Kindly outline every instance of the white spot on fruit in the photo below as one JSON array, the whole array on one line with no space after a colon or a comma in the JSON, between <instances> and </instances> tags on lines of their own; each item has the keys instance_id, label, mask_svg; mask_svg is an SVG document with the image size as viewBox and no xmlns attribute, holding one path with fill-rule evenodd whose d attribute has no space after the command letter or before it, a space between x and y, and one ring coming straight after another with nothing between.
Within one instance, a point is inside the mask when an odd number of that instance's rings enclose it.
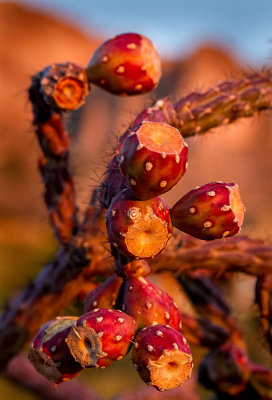
<instances>
[{"instance_id":1,"label":"white spot on fruit","mask_svg":"<svg viewBox=\"0 0 272 400\"><path fill-rule=\"evenodd\" d=\"M131 285L129 288L129 291L132 291L133 289L133 287Z\"/></svg>"},{"instance_id":2,"label":"white spot on fruit","mask_svg":"<svg viewBox=\"0 0 272 400\"><path fill-rule=\"evenodd\" d=\"M163 158L166 158L166 153L164 152L162 152L161 155Z\"/></svg>"},{"instance_id":3,"label":"white spot on fruit","mask_svg":"<svg viewBox=\"0 0 272 400\"><path fill-rule=\"evenodd\" d=\"M143 148L144 147L143 144L139 143L141 144L138 144L137 148L136 146L136 150L139 150Z\"/></svg>"},{"instance_id":4,"label":"white spot on fruit","mask_svg":"<svg viewBox=\"0 0 272 400\"><path fill-rule=\"evenodd\" d=\"M206 221L203 223L203 227L206 228L210 228L212 225L211 221Z\"/></svg>"},{"instance_id":5,"label":"white spot on fruit","mask_svg":"<svg viewBox=\"0 0 272 400\"><path fill-rule=\"evenodd\" d=\"M136 341L134 345L135 349L138 349L139 345L138 341L137 343Z\"/></svg>"},{"instance_id":6,"label":"white spot on fruit","mask_svg":"<svg viewBox=\"0 0 272 400\"><path fill-rule=\"evenodd\" d=\"M165 313L164 314L166 319L169 320L170 320L170 316L169 312L165 311Z\"/></svg>"},{"instance_id":7,"label":"white spot on fruit","mask_svg":"<svg viewBox=\"0 0 272 400\"><path fill-rule=\"evenodd\" d=\"M152 307L152 303L151 302L147 302L145 305L147 309L151 309Z\"/></svg>"},{"instance_id":8,"label":"white spot on fruit","mask_svg":"<svg viewBox=\"0 0 272 400\"><path fill-rule=\"evenodd\" d=\"M168 182L164 180L160 182L160 187L164 188L165 186L166 188L167 183Z\"/></svg>"},{"instance_id":9,"label":"white spot on fruit","mask_svg":"<svg viewBox=\"0 0 272 400\"><path fill-rule=\"evenodd\" d=\"M221 207L221 211L225 211L226 212L230 210L231 206L227 205L225 205Z\"/></svg>"},{"instance_id":10,"label":"white spot on fruit","mask_svg":"<svg viewBox=\"0 0 272 400\"><path fill-rule=\"evenodd\" d=\"M193 214L196 212L196 208L194 207L190 207L189 211L192 215Z\"/></svg>"},{"instance_id":11,"label":"white spot on fruit","mask_svg":"<svg viewBox=\"0 0 272 400\"><path fill-rule=\"evenodd\" d=\"M118 320L117 318L118 322L123 323L124 322L124 318L118 318Z\"/></svg>"},{"instance_id":12,"label":"white spot on fruit","mask_svg":"<svg viewBox=\"0 0 272 400\"><path fill-rule=\"evenodd\" d=\"M124 73L125 69L123 65L120 65L116 70L116 72L120 74Z\"/></svg>"},{"instance_id":13,"label":"white spot on fruit","mask_svg":"<svg viewBox=\"0 0 272 400\"><path fill-rule=\"evenodd\" d=\"M130 179L130 183L133 187L134 186L136 185L136 181L132 179Z\"/></svg>"},{"instance_id":14,"label":"white spot on fruit","mask_svg":"<svg viewBox=\"0 0 272 400\"><path fill-rule=\"evenodd\" d=\"M156 332L156 335L162 337L163 336L163 332L159 330Z\"/></svg>"},{"instance_id":15,"label":"white spot on fruit","mask_svg":"<svg viewBox=\"0 0 272 400\"><path fill-rule=\"evenodd\" d=\"M120 158L120 163L124 163L123 162L125 158L123 154Z\"/></svg>"},{"instance_id":16,"label":"white spot on fruit","mask_svg":"<svg viewBox=\"0 0 272 400\"><path fill-rule=\"evenodd\" d=\"M180 156L178 155L176 155L175 158L176 163L179 163L180 161Z\"/></svg>"},{"instance_id":17,"label":"white spot on fruit","mask_svg":"<svg viewBox=\"0 0 272 400\"><path fill-rule=\"evenodd\" d=\"M139 84L135 85L135 90L141 90L142 88L142 84Z\"/></svg>"},{"instance_id":18,"label":"white spot on fruit","mask_svg":"<svg viewBox=\"0 0 272 400\"><path fill-rule=\"evenodd\" d=\"M103 321L103 317L101 316L96 318L96 322L100 323L101 322Z\"/></svg>"},{"instance_id":19,"label":"white spot on fruit","mask_svg":"<svg viewBox=\"0 0 272 400\"><path fill-rule=\"evenodd\" d=\"M50 352L55 352L56 351L56 347L57 346L53 345L50 350L52 351Z\"/></svg>"},{"instance_id":20,"label":"white spot on fruit","mask_svg":"<svg viewBox=\"0 0 272 400\"><path fill-rule=\"evenodd\" d=\"M105 55L106 56L103 56L101 60L103 64L104 63L107 63L109 61L109 57Z\"/></svg>"},{"instance_id":21,"label":"white spot on fruit","mask_svg":"<svg viewBox=\"0 0 272 400\"><path fill-rule=\"evenodd\" d=\"M145 168L148 172L149 171L153 168L153 164L151 162L147 162L145 166Z\"/></svg>"},{"instance_id":22,"label":"white spot on fruit","mask_svg":"<svg viewBox=\"0 0 272 400\"><path fill-rule=\"evenodd\" d=\"M97 305L97 301L95 299L92 304L93 307L96 307Z\"/></svg>"},{"instance_id":23,"label":"white spot on fruit","mask_svg":"<svg viewBox=\"0 0 272 400\"><path fill-rule=\"evenodd\" d=\"M178 346L177 343L173 343L173 348L176 350L178 350Z\"/></svg>"},{"instance_id":24,"label":"white spot on fruit","mask_svg":"<svg viewBox=\"0 0 272 400\"><path fill-rule=\"evenodd\" d=\"M129 209L127 214L130 219L132 219L132 220L141 218L141 213L140 209L136 207L133 207Z\"/></svg>"},{"instance_id":25,"label":"white spot on fruit","mask_svg":"<svg viewBox=\"0 0 272 400\"><path fill-rule=\"evenodd\" d=\"M229 235L230 231L225 231L222 236L222 238L224 238Z\"/></svg>"},{"instance_id":26,"label":"white spot on fruit","mask_svg":"<svg viewBox=\"0 0 272 400\"><path fill-rule=\"evenodd\" d=\"M115 210L111 210L112 217L113 216L115 216L116 212Z\"/></svg>"},{"instance_id":27,"label":"white spot on fruit","mask_svg":"<svg viewBox=\"0 0 272 400\"><path fill-rule=\"evenodd\" d=\"M114 339L117 343L118 342L121 341L122 337L121 335L116 335Z\"/></svg>"},{"instance_id":28,"label":"white spot on fruit","mask_svg":"<svg viewBox=\"0 0 272 400\"><path fill-rule=\"evenodd\" d=\"M133 364L135 369L137 370L139 367L137 363L135 363Z\"/></svg>"},{"instance_id":29,"label":"white spot on fruit","mask_svg":"<svg viewBox=\"0 0 272 400\"><path fill-rule=\"evenodd\" d=\"M149 345L147 346L148 352L153 352L154 348L152 345Z\"/></svg>"},{"instance_id":30,"label":"white spot on fruit","mask_svg":"<svg viewBox=\"0 0 272 400\"><path fill-rule=\"evenodd\" d=\"M126 45L127 48L133 50L137 48L137 45L134 43L130 43Z\"/></svg>"},{"instance_id":31,"label":"white spot on fruit","mask_svg":"<svg viewBox=\"0 0 272 400\"><path fill-rule=\"evenodd\" d=\"M101 337L103 336L104 332L100 331L102 332L98 332L98 337L102 338Z\"/></svg>"},{"instance_id":32,"label":"white spot on fruit","mask_svg":"<svg viewBox=\"0 0 272 400\"><path fill-rule=\"evenodd\" d=\"M213 197L216 195L215 191L209 191L207 194L208 196Z\"/></svg>"}]
</instances>

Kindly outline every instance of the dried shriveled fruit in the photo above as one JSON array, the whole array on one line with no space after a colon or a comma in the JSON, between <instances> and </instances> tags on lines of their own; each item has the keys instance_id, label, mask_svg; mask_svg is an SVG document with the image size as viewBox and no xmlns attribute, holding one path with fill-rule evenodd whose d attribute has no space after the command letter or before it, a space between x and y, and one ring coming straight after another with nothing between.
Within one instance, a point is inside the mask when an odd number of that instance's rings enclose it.
<instances>
[{"instance_id":1,"label":"dried shriveled fruit","mask_svg":"<svg viewBox=\"0 0 272 400\"><path fill-rule=\"evenodd\" d=\"M29 359L39 373L45 376L49 380L56 384L62 383L63 381L71 379L82 370L82 366L74 360L65 341L67 336L77 319L76 317L62 316L64 317L58 317L48 322L42 326L37 334L34 338L30 346Z\"/></svg>"},{"instance_id":2,"label":"dried shriveled fruit","mask_svg":"<svg viewBox=\"0 0 272 400\"><path fill-rule=\"evenodd\" d=\"M103 43L94 53L88 65L86 70L89 81L114 94L123 95L132 95L145 93L154 89L157 85L161 76L161 65L158 53L154 45L149 39L142 35L135 33L125 33L114 37Z\"/></svg>"},{"instance_id":3,"label":"dried shriveled fruit","mask_svg":"<svg viewBox=\"0 0 272 400\"><path fill-rule=\"evenodd\" d=\"M134 366L142 379L148 384L153 386L160 391L173 388L180 386L190 377L193 365L191 352L186 340L182 334L173 328L163 325L155 325L142 329L136 337L132 352L132 359Z\"/></svg>"},{"instance_id":4,"label":"dried shriveled fruit","mask_svg":"<svg viewBox=\"0 0 272 400\"><path fill-rule=\"evenodd\" d=\"M150 199L168 191L178 182L185 172L187 167L187 161L188 147L177 129L165 123L144 121L137 126L127 137L122 146L122 151L120 157L120 167L122 172L125 177L130 188L135 197L144 200Z\"/></svg>"},{"instance_id":5,"label":"dried shriveled fruit","mask_svg":"<svg viewBox=\"0 0 272 400\"><path fill-rule=\"evenodd\" d=\"M173 225L179 229L195 237L206 240L228 237L233 235L240 231L243 221L245 208L241 200L237 184L232 183L212 182L196 188L190 191L175 204L171 210L171 216Z\"/></svg>"},{"instance_id":6,"label":"dried shriveled fruit","mask_svg":"<svg viewBox=\"0 0 272 400\"><path fill-rule=\"evenodd\" d=\"M115 361L123 358L126 354L137 329L137 324L133 318L119 310L102 309L94 310L81 316L77 321L67 337L67 343L74 358L78 362L84 367L95 367L105 368Z\"/></svg>"},{"instance_id":7,"label":"dried shriveled fruit","mask_svg":"<svg viewBox=\"0 0 272 400\"><path fill-rule=\"evenodd\" d=\"M122 309L130 315L134 317L140 329L152 325L163 324L168 325L177 330L181 330L181 320L180 313L173 299L165 292L161 290L147 279L143 277L132 277L126 281L123 290Z\"/></svg>"},{"instance_id":8,"label":"dried shriveled fruit","mask_svg":"<svg viewBox=\"0 0 272 400\"><path fill-rule=\"evenodd\" d=\"M158 197L145 201L136 200L129 189L125 189L114 197L106 214L106 224L108 237L111 244L120 252L129 257L149 258L161 252L165 247L169 239L172 235L172 226L170 216L169 207L165 204L163 200Z\"/></svg>"}]
</instances>

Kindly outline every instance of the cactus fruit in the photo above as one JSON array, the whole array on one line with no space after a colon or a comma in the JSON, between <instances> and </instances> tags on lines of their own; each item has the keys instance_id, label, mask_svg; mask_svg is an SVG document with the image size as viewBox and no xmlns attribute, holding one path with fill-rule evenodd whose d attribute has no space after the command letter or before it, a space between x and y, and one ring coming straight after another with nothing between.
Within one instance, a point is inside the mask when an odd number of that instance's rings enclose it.
<instances>
[{"instance_id":1,"label":"cactus fruit","mask_svg":"<svg viewBox=\"0 0 272 400\"><path fill-rule=\"evenodd\" d=\"M209 240L228 237L238 233L243 222L244 214L245 209L240 197L238 187L235 183L212 182L196 188L189 192L176 203L170 211L173 225L180 230L200 239Z\"/></svg>"},{"instance_id":2,"label":"cactus fruit","mask_svg":"<svg viewBox=\"0 0 272 400\"><path fill-rule=\"evenodd\" d=\"M166 293L153 284L144 277L132 277L125 282L123 291L122 308L125 312L134 317L140 329L150 325L163 324L168 325L177 330L181 330L181 320L180 313L173 299Z\"/></svg>"},{"instance_id":3,"label":"cactus fruit","mask_svg":"<svg viewBox=\"0 0 272 400\"><path fill-rule=\"evenodd\" d=\"M88 65L86 70L89 81L114 94L123 95L129 95L142 94L153 90L157 85L161 76L161 65L158 53L154 45L149 39L142 35L134 33L125 33L114 37L103 43L94 53Z\"/></svg>"},{"instance_id":4,"label":"cactus fruit","mask_svg":"<svg viewBox=\"0 0 272 400\"><path fill-rule=\"evenodd\" d=\"M70 352L65 340L69 332L77 319L76 317L65 317L58 317L48 322L42 326L37 334L34 338L30 346L29 359L39 373L40 373L55 384L59 384L74 377L76 375L82 370L82 366L75 361Z\"/></svg>"},{"instance_id":5,"label":"cactus fruit","mask_svg":"<svg viewBox=\"0 0 272 400\"><path fill-rule=\"evenodd\" d=\"M73 63L63 63L59 64L54 64L48 67L43 70L40 82L40 89L45 101L53 107L63 111L69 111L77 109L84 103L85 99L89 92L89 86L85 70L81 67Z\"/></svg>"},{"instance_id":6,"label":"cactus fruit","mask_svg":"<svg viewBox=\"0 0 272 400\"><path fill-rule=\"evenodd\" d=\"M160 391L173 388L180 386L190 377L193 365L191 352L186 340L182 334L176 330L165 325L155 325L142 329L136 337L132 352L132 360L135 368L142 379L148 384L153 386Z\"/></svg>"},{"instance_id":7,"label":"cactus fruit","mask_svg":"<svg viewBox=\"0 0 272 400\"><path fill-rule=\"evenodd\" d=\"M138 127L128 135L122 147L122 152L120 156L120 168L127 181L130 188L135 197L142 200L147 200L160 195L168 191L178 182L185 172L187 167L187 161L188 147L177 129L165 123L144 121L138 125Z\"/></svg>"},{"instance_id":8,"label":"cactus fruit","mask_svg":"<svg viewBox=\"0 0 272 400\"><path fill-rule=\"evenodd\" d=\"M67 344L74 358L78 362L84 367L95 367L105 368L115 361L123 358L126 354L137 329L137 324L133 318L119 310L102 309L96 309L81 316L76 322L74 326L71 330L67 338Z\"/></svg>"},{"instance_id":9,"label":"cactus fruit","mask_svg":"<svg viewBox=\"0 0 272 400\"><path fill-rule=\"evenodd\" d=\"M85 313L89 312L97 308L106 308L110 309L113 308L116 302L121 284L122 286L123 279L115 274L113 274L100 285L89 293L85 300L84 309Z\"/></svg>"},{"instance_id":10,"label":"cactus fruit","mask_svg":"<svg viewBox=\"0 0 272 400\"><path fill-rule=\"evenodd\" d=\"M235 396L244 390L248 382L250 374L250 368L247 357L244 351L232 343L230 342L225 342L222 346L212 351L204 358L199 367L199 381L202 383L209 389Z\"/></svg>"},{"instance_id":11,"label":"cactus fruit","mask_svg":"<svg viewBox=\"0 0 272 400\"><path fill-rule=\"evenodd\" d=\"M123 254L129 257L149 258L161 252L165 247L169 239L172 235L172 227L169 208L159 197L145 201L136 200L129 189L125 189L114 197L106 214L106 227L109 240L114 247Z\"/></svg>"}]
</instances>

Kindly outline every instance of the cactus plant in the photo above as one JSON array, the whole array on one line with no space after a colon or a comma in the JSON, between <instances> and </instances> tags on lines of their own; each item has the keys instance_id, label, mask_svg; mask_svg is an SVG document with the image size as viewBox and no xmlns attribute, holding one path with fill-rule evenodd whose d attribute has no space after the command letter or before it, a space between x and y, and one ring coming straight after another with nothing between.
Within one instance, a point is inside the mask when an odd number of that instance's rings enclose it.
<instances>
[{"instance_id":1,"label":"cactus plant","mask_svg":"<svg viewBox=\"0 0 272 400\"><path fill-rule=\"evenodd\" d=\"M236 184L213 182L192 190L171 208L158 196L172 188L183 175L187 167L187 146L183 138L204 133L216 126L223 125L272 107L271 94L271 71L267 70L247 76L242 79L224 82L202 93L191 93L174 104L169 98L160 99L139 114L121 137L101 183L94 192L85 213L83 221L79 222L73 177L69 163L69 139L63 123L63 113L80 108L93 83L114 94L139 94L151 90L157 85L160 75L160 65L157 53L152 43L142 35L129 33L120 35L102 44L93 55L88 66L84 68L68 62L47 67L32 78L29 94L33 107L35 129L43 154L39 161L39 167L45 186L45 200L55 234L61 246L55 258L4 312L1 321L0 342L2 366L40 329L31 346L30 359L39 371L56 384L75 375L84 367L106 367L125 356L133 342L132 360L141 378L160 391L181 386L190 376L193 365L191 351L186 339L194 345L208 347L210 351L199 366L199 381L225 399L254 394L254 399L271 399L271 369L252 363L248 355L242 330L238 328L224 297L214 278L219 272L241 272L257 276L256 301L260 308L260 321L265 338L272 349L271 314L272 247L262 241L241 236L228 238L240 230L243 220L244 209ZM193 316L178 309L171 297L145 278L155 271L172 270L193 307ZM103 276L103 283L90 292L85 303L85 313L79 317L59 317L40 327L47 320L55 317L62 307L79 294L85 281L98 276ZM111 264L106 262L108 254L103 244L106 229L112 260ZM56 321L70 321L62 328L54 326ZM217 241L211 244L201 240L224 238L225 242ZM176 231L172 236L172 224L192 237ZM225 369L225 359L230 367ZM123 311L117 309L121 304Z\"/></svg>"}]
</instances>

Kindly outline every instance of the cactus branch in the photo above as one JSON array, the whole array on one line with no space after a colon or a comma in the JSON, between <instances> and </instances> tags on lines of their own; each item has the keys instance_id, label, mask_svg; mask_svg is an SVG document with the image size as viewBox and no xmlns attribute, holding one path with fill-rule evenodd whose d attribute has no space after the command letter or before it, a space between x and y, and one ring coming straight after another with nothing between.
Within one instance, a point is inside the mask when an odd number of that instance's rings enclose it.
<instances>
[{"instance_id":1,"label":"cactus branch","mask_svg":"<svg viewBox=\"0 0 272 400\"><path fill-rule=\"evenodd\" d=\"M73 177L69 167L69 137L63 126L62 115L62 111L69 111L77 108L82 105L86 96L89 91L86 75L83 69L71 63L64 63L51 66L36 74L32 79L32 83L29 89L29 97L33 107L34 120L33 122L43 155L39 160L39 167L42 178L45 185L45 202L48 208L51 223L54 229L57 239L63 244L68 244L78 228L77 215L77 207L75 201L75 193Z\"/></svg>"}]
</instances>

